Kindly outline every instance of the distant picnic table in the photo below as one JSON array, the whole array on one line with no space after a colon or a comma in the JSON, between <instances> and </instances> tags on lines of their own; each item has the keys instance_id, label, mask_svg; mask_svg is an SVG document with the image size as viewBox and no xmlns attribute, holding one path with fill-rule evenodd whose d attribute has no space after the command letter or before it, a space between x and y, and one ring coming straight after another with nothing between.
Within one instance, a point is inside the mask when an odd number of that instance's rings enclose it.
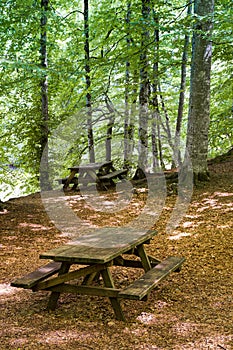
<instances>
[{"instance_id":1,"label":"distant picnic table","mask_svg":"<svg viewBox=\"0 0 233 350\"><path fill-rule=\"evenodd\" d=\"M96 184L99 189L107 189L112 186L114 186L114 179L118 178L119 179L123 179L127 173L127 169L123 169L117 170L113 167L113 161L106 161L102 162L92 163L87 164L83 164L67 168L70 170L70 175L66 178L59 180L63 185L64 190L68 189L71 183L73 185L72 189L76 189L79 186L87 186L92 184Z\"/></svg>"},{"instance_id":2,"label":"distant picnic table","mask_svg":"<svg viewBox=\"0 0 233 350\"><path fill-rule=\"evenodd\" d=\"M179 271L185 259L182 257L171 256L161 261L147 254L144 245L149 244L151 239L158 233L154 230L144 231L140 229L125 227L106 227L89 230L90 232L71 241L66 244L39 255L41 259L50 259L53 261L23 277L17 279L10 284L15 287L19 287L36 291L50 291L51 293L48 304L48 309L53 310L56 308L57 302L61 293L69 293L108 297L110 301L117 319L124 321L125 317L120 303L122 299L140 300L145 301L150 291L161 281L173 271ZM122 289L116 288L114 282L114 277L111 270L112 266L136 268L142 268L144 272L141 277ZM69 271L72 265L76 268ZM56 277L50 278L57 273ZM138 258L131 258L132 255Z\"/></svg>"}]
</instances>

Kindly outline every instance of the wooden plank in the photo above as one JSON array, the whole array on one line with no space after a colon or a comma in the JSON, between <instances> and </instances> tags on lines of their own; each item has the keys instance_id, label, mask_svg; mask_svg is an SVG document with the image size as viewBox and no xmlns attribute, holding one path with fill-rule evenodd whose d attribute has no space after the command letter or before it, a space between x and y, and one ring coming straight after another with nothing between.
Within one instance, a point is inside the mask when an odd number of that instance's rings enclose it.
<instances>
[{"instance_id":1,"label":"wooden plank","mask_svg":"<svg viewBox=\"0 0 233 350\"><path fill-rule=\"evenodd\" d=\"M143 268L141 261L138 260L126 259L120 256L114 259L114 265L116 266L120 266L136 268Z\"/></svg>"},{"instance_id":2,"label":"wooden plank","mask_svg":"<svg viewBox=\"0 0 233 350\"><path fill-rule=\"evenodd\" d=\"M110 297L117 298L118 294L120 291L120 289L112 288L101 287L89 286L85 286L81 285L79 286L65 283L65 284L55 286L47 288L46 290L54 292L65 293L81 294L85 295L89 295L106 297Z\"/></svg>"},{"instance_id":3,"label":"wooden plank","mask_svg":"<svg viewBox=\"0 0 233 350\"><path fill-rule=\"evenodd\" d=\"M115 315L117 320L125 321L125 317L123 311L121 307L120 302L116 297L111 297L110 295L109 299L113 308ZM101 271L102 276L104 281L105 287L110 288L115 288L113 279L109 268L105 269L106 270Z\"/></svg>"},{"instance_id":4,"label":"wooden plank","mask_svg":"<svg viewBox=\"0 0 233 350\"><path fill-rule=\"evenodd\" d=\"M74 271L59 275L59 276L49 280L38 283L34 288L34 290L39 290L46 289L53 286L76 279L80 277L88 275L92 273L95 273L104 269L111 264L101 264L97 265L94 265L82 268Z\"/></svg>"},{"instance_id":5,"label":"wooden plank","mask_svg":"<svg viewBox=\"0 0 233 350\"><path fill-rule=\"evenodd\" d=\"M71 263L89 264L96 263L105 263L141 244L148 240L158 233L150 230L146 232L142 230L138 230L134 228L122 227L106 227L92 230L88 233L67 244L39 255L41 259L51 259L57 261L67 261Z\"/></svg>"},{"instance_id":6,"label":"wooden plank","mask_svg":"<svg viewBox=\"0 0 233 350\"><path fill-rule=\"evenodd\" d=\"M72 170L68 178L67 179L67 180L63 187L65 189L67 189L69 185L72 181L72 180L75 176L76 173L78 173L74 170Z\"/></svg>"},{"instance_id":7,"label":"wooden plank","mask_svg":"<svg viewBox=\"0 0 233 350\"><path fill-rule=\"evenodd\" d=\"M148 255L148 257L150 261L152 267L153 267L157 265L162 261L160 260L159 260L152 256Z\"/></svg>"},{"instance_id":8,"label":"wooden plank","mask_svg":"<svg viewBox=\"0 0 233 350\"><path fill-rule=\"evenodd\" d=\"M138 254L141 259L142 265L144 269L146 272L150 270L151 268L150 260L149 259L144 249L144 247L142 243L141 245L137 246L137 250Z\"/></svg>"},{"instance_id":9,"label":"wooden plank","mask_svg":"<svg viewBox=\"0 0 233 350\"><path fill-rule=\"evenodd\" d=\"M137 300L141 300L161 281L168 275L173 271L178 270L185 260L185 258L175 257L169 257L161 262L153 268L147 272L141 277L123 290L119 293L118 297L132 299Z\"/></svg>"},{"instance_id":10,"label":"wooden plank","mask_svg":"<svg viewBox=\"0 0 233 350\"><path fill-rule=\"evenodd\" d=\"M43 280L53 275L59 271L61 267L61 263L59 262L51 262L46 265L41 267L34 271L22 277L15 280L11 283L11 286L15 287L19 287L27 289L30 289L38 283L38 282Z\"/></svg>"},{"instance_id":11,"label":"wooden plank","mask_svg":"<svg viewBox=\"0 0 233 350\"><path fill-rule=\"evenodd\" d=\"M48 310L55 310L56 306L57 306L57 302L59 298L60 294L60 292L55 291L53 292L52 292L49 298L48 304L47 307ZM63 262L61 266L61 268L58 273L59 276L64 274L68 273L70 266L70 264L66 262Z\"/></svg>"},{"instance_id":12,"label":"wooden plank","mask_svg":"<svg viewBox=\"0 0 233 350\"><path fill-rule=\"evenodd\" d=\"M101 169L103 167L110 166L112 165L112 161L107 161L103 162L93 163L85 164L81 164L77 166L67 168L70 169L72 171L78 171L83 170L81 171L96 170Z\"/></svg>"},{"instance_id":13,"label":"wooden plank","mask_svg":"<svg viewBox=\"0 0 233 350\"><path fill-rule=\"evenodd\" d=\"M102 180L107 180L115 178L127 173L127 169L123 169L121 170L117 170L112 172L105 175L99 176L99 179Z\"/></svg>"},{"instance_id":14,"label":"wooden plank","mask_svg":"<svg viewBox=\"0 0 233 350\"><path fill-rule=\"evenodd\" d=\"M68 176L67 178L57 179L56 181L60 182L58 183L61 184L66 184L66 183L68 179ZM71 179L70 183L72 184L76 184L76 186L79 182L77 177L75 177Z\"/></svg>"}]
</instances>

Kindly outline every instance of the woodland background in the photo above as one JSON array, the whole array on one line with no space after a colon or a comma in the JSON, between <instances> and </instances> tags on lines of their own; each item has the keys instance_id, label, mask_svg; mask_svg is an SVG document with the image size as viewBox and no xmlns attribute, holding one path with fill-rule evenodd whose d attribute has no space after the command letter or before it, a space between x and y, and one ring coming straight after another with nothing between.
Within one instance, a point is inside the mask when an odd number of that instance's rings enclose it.
<instances>
[{"instance_id":1,"label":"woodland background","mask_svg":"<svg viewBox=\"0 0 233 350\"><path fill-rule=\"evenodd\" d=\"M230 0L216 0L214 8L212 0L188 2L179 0L138 1L60 0L2 0L0 7L0 129L0 202L1 241L0 246L1 281L0 286L0 349L38 349L171 350L230 350L232 346L232 254L230 248L232 244L232 132L233 128L232 107L232 5ZM165 229L178 197L174 191L167 197L162 213L153 228L158 230L158 235L147 248L149 252L160 259L169 255L183 255L186 261L180 273L169 276L150 296L146 303L127 301L123 304L128 323L116 322L109 302L103 298L63 295L55 312L47 313L46 308L49 295L11 287L10 282L42 265L38 254L66 242L68 238L54 226L41 200L39 182L41 157L44 151L46 162L53 165L49 179L54 187L56 178L66 176L68 167L83 161L113 159L116 167L128 166L130 176L134 176L139 164L151 172L175 167L184 161L185 148L193 144L190 135L195 137L198 155L203 154L202 170L206 172L208 162L209 182L200 182L194 189L190 205L176 230L169 235ZM135 191L130 209L111 214L95 212L78 192L67 192L65 199L72 210L79 216L86 227L119 226L137 216L145 202L147 189L142 186ZM193 117L190 106L190 98L197 90L193 89L191 75L197 68L201 72L211 69L211 81L206 73L207 90L197 94L196 107L199 96L205 107ZM206 49L212 47L212 64L194 60L195 41L204 43ZM121 287L138 277L134 270L128 274L123 269L116 273L116 284ZM116 191L103 192L98 194L108 201L114 202ZM140 159L139 144L146 145L146 157ZM194 120L197 127L193 136L189 127ZM209 5L208 12L199 14L200 8L206 10ZM46 146L48 139L51 146L47 154ZM200 117L204 116L204 124L200 123ZM207 24L211 29L203 30Z\"/></svg>"},{"instance_id":2,"label":"woodland background","mask_svg":"<svg viewBox=\"0 0 233 350\"><path fill-rule=\"evenodd\" d=\"M142 154L141 160L150 172L159 167L163 169L178 165L174 160L174 153L179 147L178 143L186 144L188 121L190 114L189 102L191 65L199 64L193 62L194 36L199 36L203 42L208 41L212 47L211 83L210 88L210 110L206 111L207 121L204 125L208 133L208 158L224 153L232 147L232 21L232 6L229 0L216 0L214 10L199 14L197 8L202 3L213 7L213 1L204 2L166 1L103 1L24 0L2 0L0 8L1 31L0 36L0 93L1 97L0 112L1 137L0 142L0 153L1 201L13 196L37 191L41 157L48 139L53 136L59 126L66 124L66 137L70 140L67 149L64 144L56 145L58 153L49 152L49 162L53 163L52 179L67 175L67 167L85 161L112 158L117 166L128 166L130 175L134 174L140 161L132 149L140 143L146 147L147 155ZM211 33L203 28L210 20L213 27ZM201 130L196 130L196 140L200 136L200 148L202 147Z\"/></svg>"}]
</instances>

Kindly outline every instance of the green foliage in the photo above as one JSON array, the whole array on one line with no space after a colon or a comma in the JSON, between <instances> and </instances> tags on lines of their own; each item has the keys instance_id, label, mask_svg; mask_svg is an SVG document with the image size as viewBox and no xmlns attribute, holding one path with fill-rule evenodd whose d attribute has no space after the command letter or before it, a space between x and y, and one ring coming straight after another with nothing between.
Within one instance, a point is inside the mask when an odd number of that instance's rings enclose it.
<instances>
[{"instance_id":1,"label":"green foliage","mask_svg":"<svg viewBox=\"0 0 233 350\"><path fill-rule=\"evenodd\" d=\"M22 182L26 186L31 178L30 190L37 188L41 153L41 97L40 82L42 77L48 77L49 125L50 134L54 135L55 130L67 120L71 120L75 116L79 116L78 124L82 131L74 135L68 149L63 150L62 145L56 146L59 156L49 153L52 161L57 157L53 176L63 176L68 166L87 158L87 141L86 122L81 113L85 104L86 91L85 75L83 3L79 1L71 1L57 0L49 3L49 9L46 14L48 21L46 26L48 59L48 69L42 68L40 63L40 37L41 5L39 1L31 0L20 1L2 0L0 7L0 24L2 29L0 33L0 92L1 96L0 115L1 136L0 141L0 162L3 181L12 184L4 165L13 163L17 164L22 172L31 176ZM90 0L89 26L90 30L90 71L92 105L96 112L101 105L101 111L93 113L93 126L95 142L97 146L97 158L105 158L105 143L106 127L109 116L105 103L106 95L116 108L114 119L113 136L113 156L120 164L119 146L122 142L124 131L124 117L126 82L126 62L129 68L129 80L127 84L129 108L138 100L142 28L144 24L141 12L141 1L136 0L110 1ZM196 18L186 14L187 2L178 0L172 2L160 0L155 2L146 24L150 35L148 49L148 61L147 72L150 80L153 80L153 65L158 59L158 77L161 88L159 95L161 117L161 133L164 155L168 163L171 161L171 153L167 146L167 135L165 115L161 105L161 95L165 104L173 137L177 114L180 80L180 70L185 33L191 35ZM216 2L213 42L213 56L210 139L210 154L222 152L232 143L232 102L231 98L232 62L232 30L229 19L233 16L229 0L220 1ZM185 140L188 99L188 93L186 93L185 110L181 136ZM72 122L67 131L70 138L77 127ZM155 46L154 35L155 29L159 30L159 42ZM135 112L132 118L137 132L138 116ZM135 132L135 145L139 135ZM191 46L189 52L189 64L191 55ZM125 22L128 14L129 22ZM58 165L63 161L63 167Z\"/></svg>"}]
</instances>

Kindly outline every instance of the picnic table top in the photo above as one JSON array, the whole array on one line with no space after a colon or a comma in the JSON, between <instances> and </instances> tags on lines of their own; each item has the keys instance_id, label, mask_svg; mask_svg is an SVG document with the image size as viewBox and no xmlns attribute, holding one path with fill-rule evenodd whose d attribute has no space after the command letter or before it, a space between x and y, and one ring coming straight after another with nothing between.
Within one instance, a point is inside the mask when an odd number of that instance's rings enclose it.
<instances>
[{"instance_id":1,"label":"picnic table top","mask_svg":"<svg viewBox=\"0 0 233 350\"><path fill-rule=\"evenodd\" d=\"M101 168L101 167L108 166L112 165L112 161L106 161L102 162L92 163L85 164L81 164L76 166L70 167L67 169L74 170L97 170Z\"/></svg>"},{"instance_id":2,"label":"picnic table top","mask_svg":"<svg viewBox=\"0 0 233 350\"><path fill-rule=\"evenodd\" d=\"M46 252L40 255L40 259L51 259L55 261L84 264L83 263L89 264L98 263L102 264L110 261L133 248L149 241L149 240L158 233L152 230L148 231L138 230L134 228L122 227L106 227L102 228L98 228L83 236L79 237L64 245Z\"/></svg>"}]
</instances>

